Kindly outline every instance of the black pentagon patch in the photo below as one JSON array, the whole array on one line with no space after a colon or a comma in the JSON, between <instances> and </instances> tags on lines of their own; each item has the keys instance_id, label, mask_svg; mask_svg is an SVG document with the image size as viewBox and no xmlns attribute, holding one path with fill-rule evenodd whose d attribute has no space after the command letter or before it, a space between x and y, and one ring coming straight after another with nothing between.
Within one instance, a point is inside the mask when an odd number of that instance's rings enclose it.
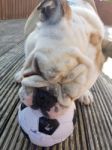
<instances>
[{"instance_id":1,"label":"black pentagon patch","mask_svg":"<svg viewBox=\"0 0 112 150\"><path fill-rule=\"evenodd\" d=\"M55 119L51 119L44 117L40 117L39 120L39 132L41 132L48 135L51 135L55 132L59 125L59 122Z\"/></svg>"}]
</instances>

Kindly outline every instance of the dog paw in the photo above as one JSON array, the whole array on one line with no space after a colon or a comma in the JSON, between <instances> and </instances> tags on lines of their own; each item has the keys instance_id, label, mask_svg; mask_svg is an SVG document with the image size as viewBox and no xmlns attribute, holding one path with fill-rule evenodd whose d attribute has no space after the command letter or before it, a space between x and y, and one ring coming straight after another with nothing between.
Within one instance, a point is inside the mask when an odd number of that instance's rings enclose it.
<instances>
[{"instance_id":1,"label":"dog paw","mask_svg":"<svg viewBox=\"0 0 112 150\"><path fill-rule=\"evenodd\" d=\"M16 73L14 77L14 78L17 83L21 83L23 77L21 71L20 71Z\"/></svg>"},{"instance_id":2,"label":"dog paw","mask_svg":"<svg viewBox=\"0 0 112 150\"><path fill-rule=\"evenodd\" d=\"M84 95L79 98L79 100L82 104L89 105L92 103L93 103L94 100L93 97L92 93L88 90Z\"/></svg>"}]
</instances>

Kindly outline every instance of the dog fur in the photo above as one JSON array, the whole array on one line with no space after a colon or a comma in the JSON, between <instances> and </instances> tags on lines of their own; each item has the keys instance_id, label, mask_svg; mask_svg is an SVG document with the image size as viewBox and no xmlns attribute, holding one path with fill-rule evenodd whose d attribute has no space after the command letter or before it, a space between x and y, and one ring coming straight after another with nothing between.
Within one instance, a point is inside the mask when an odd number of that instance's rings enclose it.
<instances>
[{"instance_id":1,"label":"dog fur","mask_svg":"<svg viewBox=\"0 0 112 150\"><path fill-rule=\"evenodd\" d=\"M71 99L75 100L81 97L95 82L101 70L104 61L104 57L102 53L102 41L104 37L104 29L103 24L98 16L94 10L90 6L86 9L84 5L78 6L70 6L66 0L38 0L37 6L27 23L25 27L25 33L26 31L28 36L25 45L25 63L22 69L16 76L16 79L19 83L22 79L22 83L26 86L39 87L50 86L50 85L54 86L58 84L60 86L55 86L60 88L62 97L58 99L61 104L66 105L70 105ZM31 18L36 21L36 25L33 24L31 28L29 26ZM59 90L56 95L59 96ZM35 18L36 13L36 20ZM33 32L30 31L33 30Z\"/></svg>"}]
</instances>

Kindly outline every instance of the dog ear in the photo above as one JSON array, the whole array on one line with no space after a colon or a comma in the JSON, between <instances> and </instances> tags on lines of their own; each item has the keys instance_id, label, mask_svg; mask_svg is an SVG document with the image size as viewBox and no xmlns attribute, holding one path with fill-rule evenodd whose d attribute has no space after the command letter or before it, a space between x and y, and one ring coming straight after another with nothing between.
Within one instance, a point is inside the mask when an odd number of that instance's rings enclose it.
<instances>
[{"instance_id":1,"label":"dog ear","mask_svg":"<svg viewBox=\"0 0 112 150\"><path fill-rule=\"evenodd\" d=\"M30 15L27 20L24 28L24 35L27 36L35 29L36 25L36 23L40 21L40 15L39 17L40 13L40 9L38 8L42 8L41 7L44 2L47 2L47 0L37 0L37 6L35 7Z\"/></svg>"},{"instance_id":2,"label":"dog ear","mask_svg":"<svg viewBox=\"0 0 112 150\"><path fill-rule=\"evenodd\" d=\"M37 10L38 5L37 5L32 12L28 18L25 25L24 30L24 35L27 36L35 29L37 21L38 23L39 21L39 12Z\"/></svg>"},{"instance_id":3,"label":"dog ear","mask_svg":"<svg viewBox=\"0 0 112 150\"><path fill-rule=\"evenodd\" d=\"M57 8L58 16L59 14L58 19L53 16L52 19L54 18L55 22L57 21L55 20L59 20L59 18L63 16L67 18L69 20L70 20L72 16L72 12L71 9L66 0L37 0L37 5L32 12L28 18L28 19L25 25L24 32L25 36L27 36L35 29L36 25L36 23L40 21L40 19L43 20L45 20L45 18L50 18L51 14L52 16L55 9L56 10ZM42 13L39 12L43 11L42 12ZM60 14L59 12L60 9Z\"/></svg>"},{"instance_id":4,"label":"dog ear","mask_svg":"<svg viewBox=\"0 0 112 150\"><path fill-rule=\"evenodd\" d=\"M29 16L26 22L24 29L24 35L27 36L35 29L37 21L38 23L39 21L39 15L40 11L39 13L38 8L43 1L46 1L44 0L37 0L37 5L33 10Z\"/></svg>"}]
</instances>

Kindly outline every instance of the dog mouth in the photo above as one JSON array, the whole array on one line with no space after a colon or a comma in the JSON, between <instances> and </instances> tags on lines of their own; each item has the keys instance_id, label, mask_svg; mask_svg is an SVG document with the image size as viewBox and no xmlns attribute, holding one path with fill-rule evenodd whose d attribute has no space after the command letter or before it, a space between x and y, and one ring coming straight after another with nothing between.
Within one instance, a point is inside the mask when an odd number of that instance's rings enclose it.
<instances>
[{"instance_id":1,"label":"dog mouth","mask_svg":"<svg viewBox=\"0 0 112 150\"><path fill-rule=\"evenodd\" d=\"M42 72L41 72L39 67L37 63L35 62L34 68L36 69L31 68L29 69L25 69L23 73L23 76L24 78L34 76L32 75L43 76Z\"/></svg>"},{"instance_id":2,"label":"dog mouth","mask_svg":"<svg viewBox=\"0 0 112 150\"><path fill-rule=\"evenodd\" d=\"M41 75L36 73L30 72L28 73L24 73L23 76L24 78L29 77L35 75Z\"/></svg>"}]
</instances>

